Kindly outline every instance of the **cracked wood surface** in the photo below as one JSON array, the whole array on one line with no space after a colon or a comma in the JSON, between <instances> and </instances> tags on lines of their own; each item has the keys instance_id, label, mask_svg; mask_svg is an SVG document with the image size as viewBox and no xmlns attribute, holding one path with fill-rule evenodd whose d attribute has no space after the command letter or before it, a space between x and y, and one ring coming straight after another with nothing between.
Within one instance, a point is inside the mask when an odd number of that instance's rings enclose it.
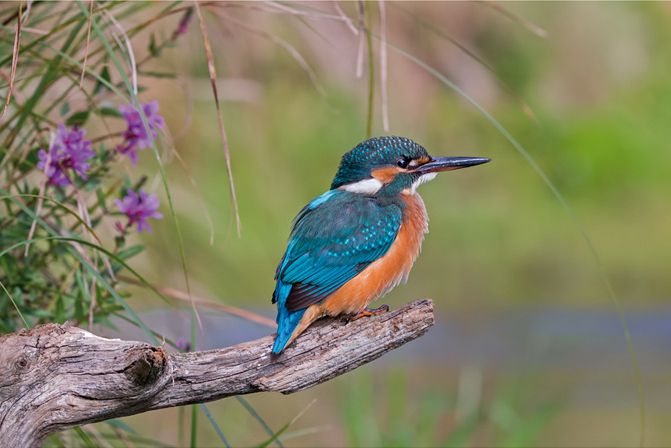
<instances>
[{"instance_id":1,"label":"cracked wood surface","mask_svg":"<svg viewBox=\"0 0 671 448\"><path fill-rule=\"evenodd\" d=\"M49 324L0 337L0 446L38 446L47 435L70 427L163 408L210 401L230 396L258 392L280 392L286 394L306 389L354 369L424 334L434 324L433 305L430 300L420 300L388 313L347 323L337 320L323 320L315 324L279 356L271 356L272 336L221 349L187 353L173 353L145 343L98 337L77 327Z\"/></svg>"}]
</instances>

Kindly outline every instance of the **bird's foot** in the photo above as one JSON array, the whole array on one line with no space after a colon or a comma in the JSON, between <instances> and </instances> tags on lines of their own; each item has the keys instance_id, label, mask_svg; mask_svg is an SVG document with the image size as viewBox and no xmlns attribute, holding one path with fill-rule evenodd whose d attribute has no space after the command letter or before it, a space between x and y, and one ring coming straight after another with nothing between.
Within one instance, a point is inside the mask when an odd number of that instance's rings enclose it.
<instances>
[{"instance_id":1,"label":"bird's foot","mask_svg":"<svg viewBox=\"0 0 671 448\"><path fill-rule=\"evenodd\" d=\"M351 317L348 321L354 321L364 317L370 317L375 316L389 312L390 308L389 306L385 304L377 308L366 308L357 314Z\"/></svg>"}]
</instances>

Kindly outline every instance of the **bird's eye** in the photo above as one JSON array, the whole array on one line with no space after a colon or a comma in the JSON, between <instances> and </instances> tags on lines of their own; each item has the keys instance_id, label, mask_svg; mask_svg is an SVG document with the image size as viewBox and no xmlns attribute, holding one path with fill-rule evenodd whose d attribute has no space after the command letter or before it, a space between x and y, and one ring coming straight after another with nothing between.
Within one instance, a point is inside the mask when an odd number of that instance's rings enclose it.
<instances>
[{"instance_id":1,"label":"bird's eye","mask_svg":"<svg viewBox=\"0 0 671 448\"><path fill-rule=\"evenodd\" d=\"M408 165L410 161L407 157L402 157L397 160L397 166L401 167L402 168L407 168Z\"/></svg>"}]
</instances>

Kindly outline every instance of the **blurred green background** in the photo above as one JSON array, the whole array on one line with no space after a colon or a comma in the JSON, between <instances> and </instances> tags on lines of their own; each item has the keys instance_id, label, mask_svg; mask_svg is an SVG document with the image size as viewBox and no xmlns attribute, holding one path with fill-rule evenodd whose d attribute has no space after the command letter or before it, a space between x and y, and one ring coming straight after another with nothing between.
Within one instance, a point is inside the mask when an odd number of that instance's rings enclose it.
<instances>
[{"instance_id":1,"label":"blurred green background","mask_svg":"<svg viewBox=\"0 0 671 448\"><path fill-rule=\"evenodd\" d=\"M571 217L527 162L475 108L412 61L388 47L389 132L383 131L380 89L380 40L373 39L375 70L374 134L402 135L415 139L435 155L491 156L490 165L444 175L420 189L432 221L423 251L408 282L383 299L393 307L428 296L436 302L437 326L428 335L380 361L324 385L290 396L259 395L248 398L275 431L314 400L309 410L287 431L287 446L393 445L632 446L640 440L639 402L624 334L599 270L606 272L631 322L646 394L646 437L648 446L671 445L669 361L671 264L671 75L671 3L428 3L386 3L386 39L445 74L497 118L530 153L573 209ZM356 77L358 37L341 21L318 16L318 12L339 16L333 3L280 4L310 12L301 16L265 3L220 6L206 16L212 40L242 222L242 237L236 237L223 154L201 37L194 21L184 39L153 68L178 72L178 78L155 81L141 97L159 99L174 145L189 172L173 159L168 174L184 236L192 289L197 295L274 316L270 302L275 267L284 249L292 218L305 203L327 189L343 153L365 138L368 88L367 61L364 50L363 77ZM174 227L167 218L143 239L149 248L133 265L159 285L185 289ZM232 398L209 406L223 431L238 446L262 441L259 424ZM270 333L270 329L212 314L199 337L204 348ZM164 322L170 337L188 336L188 313L159 313L164 305L141 292L131 302L156 326ZM174 409L126 419L139 429L150 421L159 440L178 444ZM314 70L320 93L291 51L301 55ZM202 419L200 441L217 443L213 429ZM379 4L369 3L374 33L379 34ZM356 2L339 4L356 24ZM140 161L148 172L157 170L148 150ZM601 262L596 261L580 231L587 233ZM207 216L213 221L213 245ZM485 62L477 61L454 41Z\"/></svg>"}]
</instances>

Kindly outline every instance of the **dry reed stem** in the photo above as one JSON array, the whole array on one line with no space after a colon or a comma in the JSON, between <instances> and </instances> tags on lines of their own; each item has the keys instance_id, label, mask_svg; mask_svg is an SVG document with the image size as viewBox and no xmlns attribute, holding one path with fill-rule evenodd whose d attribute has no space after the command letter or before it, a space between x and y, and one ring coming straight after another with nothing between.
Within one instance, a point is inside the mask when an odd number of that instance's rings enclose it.
<instances>
[{"instance_id":1,"label":"dry reed stem","mask_svg":"<svg viewBox=\"0 0 671 448\"><path fill-rule=\"evenodd\" d=\"M231 162L231 158L227 135L223 119L216 81L217 77L213 54L206 25L198 2L195 2L196 10L203 39L203 43L208 64L208 71L210 79L217 112L218 125L222 142L224 153L226 166L229 182L229 186L236 224L237 234L239 238L241 235L241 225L237 198Z\"/></svg>"},{"instance_id":2,"label":"dry reed stem","mask_svg":"<svg viewBox=\"0 0 671 448\"><path fill-rule=\"evenodd\" d=\"M23 1L19 0L19 9L17 17L17 25L14 42L12 56L12 61L9 86L7 95L3 109L0 115L0 119L4 118L10 102L14 85L18 63L19 52L20 48L20 40L22 21L22 9Z\"/></svg>"}]
</instances>

